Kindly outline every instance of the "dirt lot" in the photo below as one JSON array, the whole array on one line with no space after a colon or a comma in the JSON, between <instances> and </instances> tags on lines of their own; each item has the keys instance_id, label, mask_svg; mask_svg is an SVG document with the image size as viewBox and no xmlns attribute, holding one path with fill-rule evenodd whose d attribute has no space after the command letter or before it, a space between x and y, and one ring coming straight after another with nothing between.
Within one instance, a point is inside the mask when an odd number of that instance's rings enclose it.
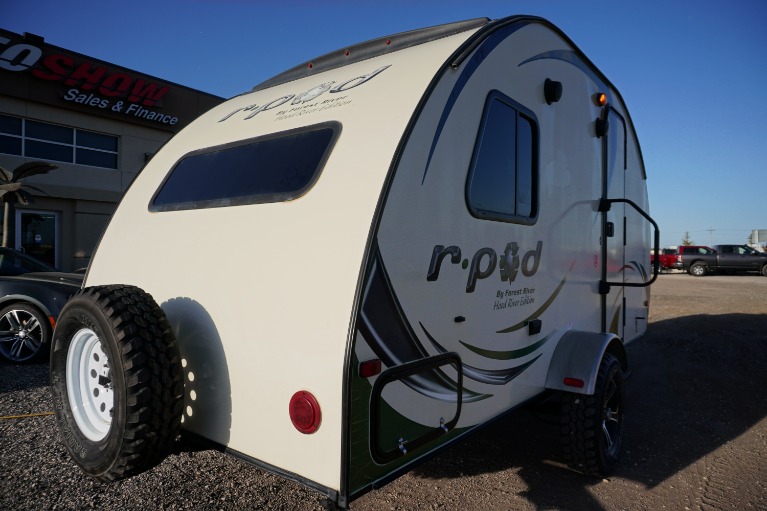
<instances>
[{"instance_id":1,"label":"dirt lot","mask_svg":"<svg viewBox=\"0 0 767 511\"><path fill-rule=\"evenodd\" d=\"M633 371L628 381L627 414L622 464L611 479L593 479L565 469L557 459L557 428L549 416L532 410L513 414L391 484L354 502L351 509L360 511L389 509L490 510L767 510L767 278L754 276L715 276L696 278L683 274L665 274L653 287L649 334L628 347ZM109 485L98 484L79 474L60 445L52 416L14 417L50 411L46 365L20 367L0 365L0 509L78 509L119 510L192 509L262 509L319 510L318 494L212 450L171 455L160 467L133 479Z\"/></svg>"}]
</instances>

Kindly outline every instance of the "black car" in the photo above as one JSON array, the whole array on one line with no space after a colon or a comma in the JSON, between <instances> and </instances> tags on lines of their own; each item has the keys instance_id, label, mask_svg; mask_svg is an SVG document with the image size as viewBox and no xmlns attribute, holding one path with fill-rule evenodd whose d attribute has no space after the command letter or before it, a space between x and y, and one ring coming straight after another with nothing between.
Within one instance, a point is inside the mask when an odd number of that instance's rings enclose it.
<instances>
[{"instance_id":1,"label":"black car","mask_svg":"<svg viewBox=\"0 0 767 511\"><path fill-rule=\"evenodd\" d=\"M4 247L0 247L0 276L14 276L32 272L57 272L56 268L48 264L26 254L10 248Z\"/></svg>"},{"instance_id":2,"label":"black car","mask_svg":"<svg viewBox=\"0 0 767 511\"><path fill-rule=\"evenodd\" d=\"M47 353L58 313L69 298L80 289L83 278L82 274L63 273L48 265L15 250L0 247L0 359L14 363L25 363L42 360Z\"/></svg>"}]
</instances>

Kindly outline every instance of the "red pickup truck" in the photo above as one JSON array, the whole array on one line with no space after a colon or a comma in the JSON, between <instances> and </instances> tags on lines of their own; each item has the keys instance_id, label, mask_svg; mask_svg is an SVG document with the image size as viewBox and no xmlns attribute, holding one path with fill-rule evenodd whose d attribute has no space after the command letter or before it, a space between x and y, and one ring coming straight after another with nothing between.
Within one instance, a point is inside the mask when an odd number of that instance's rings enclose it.
<instances>
[{"instance_id":1,"label":"red pickup truck","mask_svg":"<svg viewBox=\"0 0 767 511\"><path fill-rule=\"evenodd\" d=\"M677 261L677 249L673 248L665 248L660 250L660 254L658 255L659 261L659 266L661 271L674 269ZM654 263L656 256L654 249L651 252L651 264L655 264Z\"/></svg>"}]
</instances>

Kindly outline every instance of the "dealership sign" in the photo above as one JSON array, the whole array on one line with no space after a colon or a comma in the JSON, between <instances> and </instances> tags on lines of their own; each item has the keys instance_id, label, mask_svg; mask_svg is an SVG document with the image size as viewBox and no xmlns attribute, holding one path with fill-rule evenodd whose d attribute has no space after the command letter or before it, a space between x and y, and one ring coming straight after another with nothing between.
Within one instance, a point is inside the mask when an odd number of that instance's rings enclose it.
<instances>
[{"instance_id":1,"label":"dealership sign","mask_svg":"<svg viewBox=\"0 0 767 511\"><path fill-rule=\"evenodd\" d=\"M67 103L76 109L87 110L99 114L175 131L201 113L223 100L182 86L171 84L47 44L38 36L20 35L0 30L0 92L25 99L60 105Z\"/></svg>"}]
</instances>

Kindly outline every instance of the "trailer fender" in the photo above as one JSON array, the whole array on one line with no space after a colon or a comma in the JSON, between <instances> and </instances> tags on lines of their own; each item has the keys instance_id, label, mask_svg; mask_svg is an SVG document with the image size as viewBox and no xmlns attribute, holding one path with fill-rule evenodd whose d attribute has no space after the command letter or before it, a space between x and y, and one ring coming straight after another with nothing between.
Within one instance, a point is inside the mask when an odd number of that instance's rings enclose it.
<instances>
[{"instance_id":1,"label":"trailer fender","mask_svg":"<svg viewBox=\"0 0 767 511\"><path fill-rule=\"evenodd\" d=\"M627 358L624 346L619 337L611 333L601 333L570 330L563 335L556 348L552 357L547 376L546 385L547 389L590 395L594 393L601 360L606 352L611 352L618 358L625 373L628 369Z\"/></svg>"}]
</instances>

